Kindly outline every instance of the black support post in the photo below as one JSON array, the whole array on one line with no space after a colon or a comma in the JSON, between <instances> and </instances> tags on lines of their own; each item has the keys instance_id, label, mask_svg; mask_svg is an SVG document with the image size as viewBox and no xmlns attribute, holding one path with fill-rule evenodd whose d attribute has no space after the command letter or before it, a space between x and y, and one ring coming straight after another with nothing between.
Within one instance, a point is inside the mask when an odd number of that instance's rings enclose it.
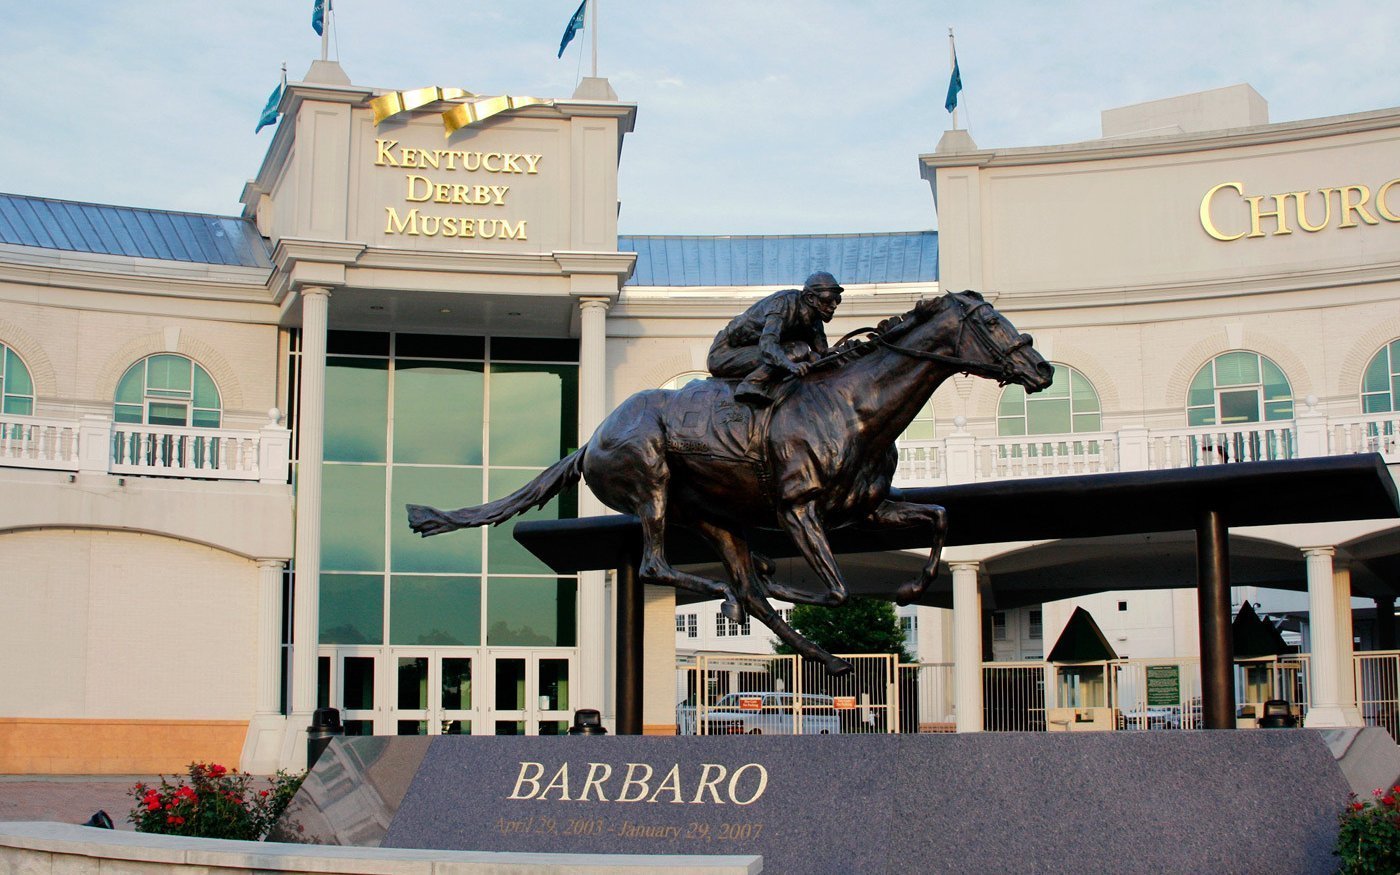
<instances>
[{"instance_id":1,"label":"black support post","mask_svg":"<svg viewBox=\"0 0 1400 875\"><path fill-rule=\"evenodd\" d=\"M617 602L616 625L615 680L616 710L616 735L641 735L643 727L643 656L644 610L643 589L638 577L636 565L630 560L616 569L616 598Z\"/></svg>"},{"instance_id":2,"label":"black support post","mask_svg":"<svg viewBox=\"0 0 1400 875\"><path fill-rule=\"evenodd\" d=\"M1394 596L1377 596L1375 600L1375 621L1373 641L1373 649L1380 650L1392 650L1396 648L1395 620L1394 616L1396 600Z\"/></svg>"},{"instance_id":3,"label":"black support post","mask_svg":"<svg viewBox=\"0 0 1400 875\"><path fill-rule=\"evenodd\" d=\"M1235 725L1232 630L1230 612L1228 533L1220 512L1212 509L1199 512L1197 519L1198 602L1204 729L1233 729Z\"/></svg>"}]
</instances>

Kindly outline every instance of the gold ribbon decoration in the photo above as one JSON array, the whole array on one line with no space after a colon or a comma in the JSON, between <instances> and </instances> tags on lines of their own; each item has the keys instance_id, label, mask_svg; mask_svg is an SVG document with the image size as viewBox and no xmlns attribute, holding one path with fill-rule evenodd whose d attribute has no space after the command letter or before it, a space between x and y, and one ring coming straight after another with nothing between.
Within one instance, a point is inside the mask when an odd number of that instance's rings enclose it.
<instances>
[{"instance_id":1,"label":"gold ribbon decoration","mask_svg":"<svg viewBox=\"0 0 1400 875\"><path fill-rule=\"evenodd\" d=\"M376 126L388 119L408 111L439 101L475 97L476 95L459 88L431 86L407 91L397 91L384 94L371 100L370 105L374 114L374 122Z\"/></svg>"},{"instance_id":2,"label":"gold ribbon decoration","mask_svg":"<svg viewBox=\"0 0 1400 875\"><path fill-rule=\"evenodd\" d=\"M503 112L533 105L551 106L555 103L552 99L504 95L473 100L458 105L442 113L445 129L445 136L450 137L455 131Z\"/></svg>"},{"instance_id":3,"label":"gold ribbon decoration","mask_svg":"<svg viewBox=\"0 0 1400 875\"><path fill-rule=\"evenodd\" d=\"M375 126L400 114L440 101L465 99L467 101L442 113L446 136L450 137L455 131L507 111L535 105L552 106L554 101L550 99L508 95L480 98L475 94L459 88L431 86L412 90L390 92L374 98L370 101Z\"/></svg>"}]
</instances>

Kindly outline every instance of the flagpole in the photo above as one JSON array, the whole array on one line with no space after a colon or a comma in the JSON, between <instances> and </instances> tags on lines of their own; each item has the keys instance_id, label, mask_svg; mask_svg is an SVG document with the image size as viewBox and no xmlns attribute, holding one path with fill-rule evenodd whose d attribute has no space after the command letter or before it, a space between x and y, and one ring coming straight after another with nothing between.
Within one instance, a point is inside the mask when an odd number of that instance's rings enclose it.
<instances>
[{"instance_id":1,"label":"flagpole","mask_svg":"<svg viewBox=\"0 0 1400 875\"><path fill-rule=\"evenodd\" d=\"M333 0L326 0L325 13L321 36L321 61L328 61L328 51L329 37L333 13Z\"/></svg>"},{"instance_id":2,"label":"flagpole","mask_svg":"<svg viewBox=\"0 0 1400 875\"><path fill-rule=\"evenodd\" d=\"M592 42L592 77L597 79L598 73L597 61L598 49L598 33L597 24L598 16L597 9L599 0L592 0L591 5L591 21L590 26Z\"/></svg>"},{"instance_id":3,"label":"flagpole","mask_svg":"<svg viewBox=\"0 0 1400 875\"><path fill-rule=\"evenodd\" d=\"M956 52L954 40L953 28L949 27L948 33L949 37L950 57L950 76L956 65ZM958 113L956 103L952 111L952 126L953 130L958 130Z\"/></svg>"}]
</instances>

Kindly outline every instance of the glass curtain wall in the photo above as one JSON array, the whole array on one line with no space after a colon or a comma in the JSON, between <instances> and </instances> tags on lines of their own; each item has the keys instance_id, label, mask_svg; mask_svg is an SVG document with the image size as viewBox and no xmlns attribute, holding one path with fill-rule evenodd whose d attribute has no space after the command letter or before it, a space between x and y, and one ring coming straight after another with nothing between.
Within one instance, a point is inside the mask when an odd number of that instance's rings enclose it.
<instances>
[{"instance_id":1,"label":"glass curtain wall","mask_svg":"<svg viewBox=\"0 0 1400 875\"><path fill-rule=\"evenodd\" d=\"M484 503L508 495L577 447L577 341L331 331L328 336L319 627L321 646L336 645L339 687L355 682L359 707L391 705L399 718L388 731L472 732L469 709L485 697L472 695L472 661L528 650L538 663L541 649L565 651L576 646L577 579L555 574L512 539L510 524L421 538L407 528L405 504L425 504L447 509ZM571 490L517 520L576 517L577 493ZM377 658L394 669L371 672L365 658ZM360 720L346 730L368 734L372 720ZM477 662L477 681L487 677L485 663Z\"/></svg>"}]
</instances>

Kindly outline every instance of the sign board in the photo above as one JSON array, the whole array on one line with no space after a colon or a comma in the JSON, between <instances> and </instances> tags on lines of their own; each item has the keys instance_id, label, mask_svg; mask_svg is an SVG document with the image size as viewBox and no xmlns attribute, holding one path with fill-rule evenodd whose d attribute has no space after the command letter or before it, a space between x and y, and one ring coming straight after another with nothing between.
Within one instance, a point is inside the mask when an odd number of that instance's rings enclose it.
<instances>
[{"instance_id":1,"label":"sign board","mask_svg":"<svg viewBox=\"0 0 1400 875\"><path fill-rule=\"evenodd\" d=\"M854 710L857 706L857 701L855 696L837 696L833 698L833 707L837 710Z\"/></svg>"},{"instance_id":2,"label":"sign board","mask_svg":"<svg viewBox=\"0 0 1400 875\"><path fill-rule=\"evenodd\" d=\"M1173 665L1155 665L1146 667L1146 707L1180 706L1181 702L1180 695L1180 667Z\"/></svg>"},{"instance_id":3,"label":"sign board","mask_svg":"<svg viewBox=\"0 0 1400 875\"><path fill-rule=\"evenodd\" d=\"M740 696L738 701L740 710L745 711L758 711L762 709L762 696Z\"/></svg>"}]
</instances>

